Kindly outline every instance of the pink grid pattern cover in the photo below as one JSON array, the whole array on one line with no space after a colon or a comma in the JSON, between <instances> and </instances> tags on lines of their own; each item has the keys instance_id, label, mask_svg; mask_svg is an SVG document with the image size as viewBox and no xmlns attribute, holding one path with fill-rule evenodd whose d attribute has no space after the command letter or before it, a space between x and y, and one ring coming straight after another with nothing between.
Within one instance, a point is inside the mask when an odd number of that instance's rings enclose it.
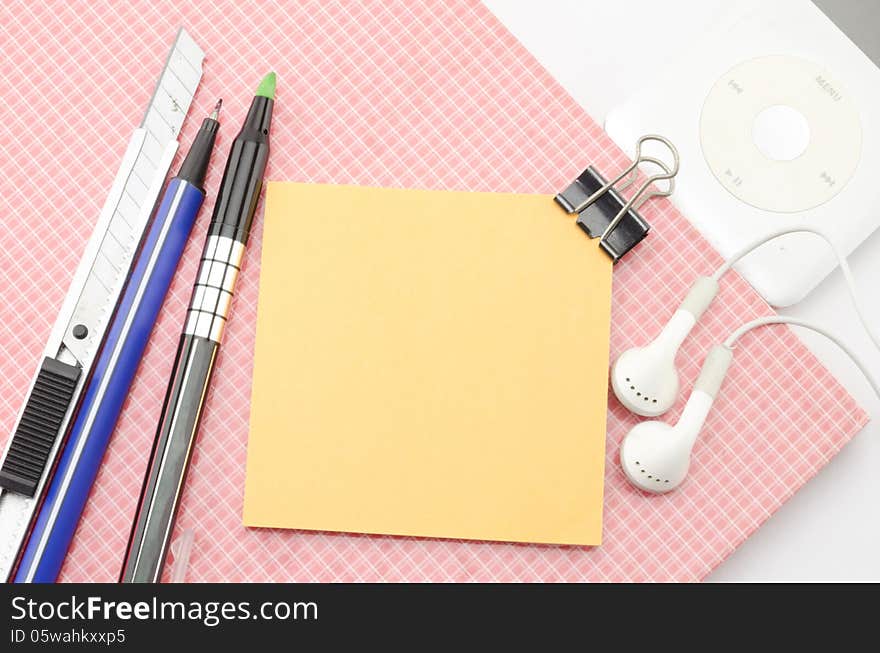
<instances>
[{"instance_id":1,"label":"pink grid pattern cover","mask_svg":"<svg viewBox=\"0 0 880 653\"><path fill-rule=\"evenodd\" d=\"M472 2L376 2L242 3L222 1L177 3L9 2L0 9L0 151L3 163L0 178L0 307L0 433L9 434L36 363L133 128L137 126L178 25L184 25L207 52L205 75L182 136L185 148L217 97L225 98L218 153L207 185L209 196L169 296L62 573L65 581L115 581L118 572L184 313L224 159L257 82L269 68L278 71L279 84L268 179L443 189L555 193L591 162L607 173L621 169L626 160L604 133L482 5ZM623 581L700 580L812 476L866 423L865 413L786 327L776 327L746 336L695 455L692 474L682 489L665 497L647 498L628 486L616 461L619 442L636 419L610 398L604 544L596 549L247 529L241 521L262 227L257 221L205 417L177 528L197 529L188 579L195 581ZM642 210L654 227L648 239L615 269L612 355L654 336L697 274L712 270L720 258L667 201L655 201ZM708 348L742 321L771 311L737 275L729 275L718 299L685 345L679 359L685 398ZM676 420L683 398L669 418Z\"/></svg>"}]
</instances>

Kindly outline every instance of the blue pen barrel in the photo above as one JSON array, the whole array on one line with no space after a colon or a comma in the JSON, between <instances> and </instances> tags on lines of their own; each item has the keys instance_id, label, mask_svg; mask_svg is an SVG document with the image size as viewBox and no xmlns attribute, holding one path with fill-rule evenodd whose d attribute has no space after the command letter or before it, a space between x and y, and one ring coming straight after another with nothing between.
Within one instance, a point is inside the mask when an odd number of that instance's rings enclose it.
<instances>
[{"instance_id":1,"label":"blue pen barrel","mask_svg":"<svg viewBox=\"0 0 880 653\"><path fill-rule=\"evenodd\" d=\"M15 582L54 582L58 575L118 418L181 256L205 196L201 188L175 177L170 182L147 236L137 263L127 286L78 413L16 575Z\"/></svg>"}]
</instances>

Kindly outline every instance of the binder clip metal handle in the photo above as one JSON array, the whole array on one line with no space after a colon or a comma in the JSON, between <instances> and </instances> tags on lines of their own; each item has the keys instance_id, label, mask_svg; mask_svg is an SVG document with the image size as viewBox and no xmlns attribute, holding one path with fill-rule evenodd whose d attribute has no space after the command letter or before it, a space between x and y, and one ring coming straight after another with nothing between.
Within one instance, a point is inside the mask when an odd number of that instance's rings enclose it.
<instances>
[{"instance_id":1,"label":"binder clip metal handle","mask_svg":"<svg viewBox=\"0 0 880 653\"><path fill-rule=\"evenodd\" d=\"M637 211L646 201L654 197L670 195L674 190L674 179L679 169L679 156L676 148L667 138L657 135L644 135L637 141L635 161L609 182L591 165L567 188L556 196L555 200L567 213L578 213L577 224L592 238L600 238L600 247L610 256L615 263L647 235L651 227ZM639 166L644 163L654 165L662 171L646 178L629 200L624 200L620 193L634 184L638 176ZM668 148L672 158L672 166L658 158L642 154L642 145L648 141L656 141ZM666 189L654 189L655 182L667 180Z\"/></svg>"}]
</instances>

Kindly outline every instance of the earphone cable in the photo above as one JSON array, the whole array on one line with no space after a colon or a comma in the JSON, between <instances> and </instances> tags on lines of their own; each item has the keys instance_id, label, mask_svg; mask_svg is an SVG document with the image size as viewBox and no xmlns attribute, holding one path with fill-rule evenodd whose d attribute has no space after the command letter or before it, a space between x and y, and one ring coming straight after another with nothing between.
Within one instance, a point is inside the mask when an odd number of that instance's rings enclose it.
<instances>
[{"instance_id":1,"label":"earphone cable","mask_svg":"<svg viewBox=\"0 0 880 653\"><path fill-rule=\"evenodd\" d=\"M836 344L853 362L867 380L876 395L880 400L880 386L870 373L867 368L851 349L836 336L822 327L810 322L797 318L786 316L775 315L757 318L742 325L730 335L723 345L732 349L741 336L756 328L774 324L787 324L801 327L811 330L824 336Z\"/></svg>"},{"instance_id":2,"label":"earphone cable","mask_svg":"<svg viewBox=\"0 0 880 653\"><path fill-rule=\"evenodd\" d=\"M855 310L862 326L876 348L880 351L880 339L869 324L859 299L855 281L846 258L836 246L829 236L817 229L805 227L800 227L776 231L757 240L744 247L735 253L717 269L712 278L717 281L741 259L748 254L770 241L785 235L800 233L807 233L815 235L821 238L828 244L838 261ZM812 326L802 325L815 330Z\"/></svg>"}]
</instances>

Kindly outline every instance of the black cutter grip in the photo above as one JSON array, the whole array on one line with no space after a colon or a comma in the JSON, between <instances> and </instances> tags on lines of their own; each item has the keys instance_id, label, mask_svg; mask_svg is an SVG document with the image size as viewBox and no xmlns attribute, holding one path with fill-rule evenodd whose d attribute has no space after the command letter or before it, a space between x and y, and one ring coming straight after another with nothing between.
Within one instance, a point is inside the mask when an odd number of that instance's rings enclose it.
<instances>
[{"instance_id":1,"label":"black cutter grip","mask_svg":"<svg viewBox=\"0 0 880 653\"><path fill-rule=\"evenodd\" d=\"M0 487L28 497L33 497L74 394L81 369L47 357L42 364L8 450L0 472Z\"/></svg>"}]
</instances>

